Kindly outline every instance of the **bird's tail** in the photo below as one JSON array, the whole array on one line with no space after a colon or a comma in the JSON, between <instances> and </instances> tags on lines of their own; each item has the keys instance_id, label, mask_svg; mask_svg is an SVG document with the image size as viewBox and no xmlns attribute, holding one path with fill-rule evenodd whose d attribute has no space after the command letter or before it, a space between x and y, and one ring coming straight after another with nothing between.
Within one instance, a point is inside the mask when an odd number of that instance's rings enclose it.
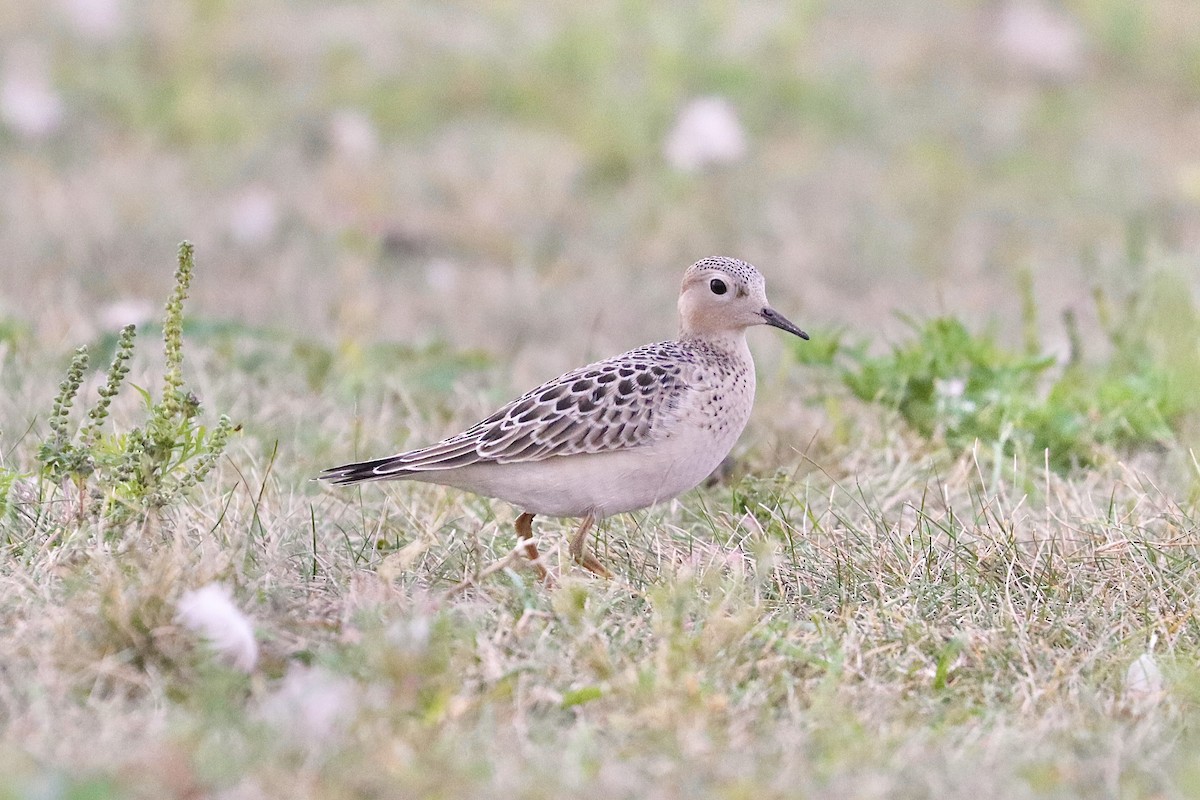
<instances>
[{"instance_id":1,"label":"bird's tail","mask_svg":"<svg viewBox=\"0 0 1200 800\"><path fill-rule=\"evenodd\" d=\"M323 470L317 478L339 485L347 485L381 480L402 478L413 471L404 466L400 457L392 456L384 458L343 465Z\"/></svg>"},{"instance_id":2,"label":"bird's tail","mask_svg":"<svg viewBox=\"0 0 1200 800\"><path fill-rule=\"evenodd\" d=\"M409 478L422 473L432 473L445 471L475 463L481 460L475 437L469 432L426 447L378 459L348 464L323 471L318 478L342 485L381 480Z\"/></svg>"}]
</instances>

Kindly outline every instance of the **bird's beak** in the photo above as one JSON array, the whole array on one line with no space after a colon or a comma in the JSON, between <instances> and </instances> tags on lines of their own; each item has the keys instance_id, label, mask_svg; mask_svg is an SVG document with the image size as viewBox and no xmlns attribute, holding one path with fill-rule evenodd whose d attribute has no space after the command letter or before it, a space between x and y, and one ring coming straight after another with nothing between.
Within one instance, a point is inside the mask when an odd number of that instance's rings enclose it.
<instances>
[{"instance_id":1,"label":"bird's beak","mask_svg":"<svg viewBox=\"0 0 1200 800\"><path fill-rule=\"evenodd\" d=\"M797 336L802 339L807 340L810 338L808 334L770 307L762 308L760 315L766 324L780 329Z\"/></svg>"}]
</instances>

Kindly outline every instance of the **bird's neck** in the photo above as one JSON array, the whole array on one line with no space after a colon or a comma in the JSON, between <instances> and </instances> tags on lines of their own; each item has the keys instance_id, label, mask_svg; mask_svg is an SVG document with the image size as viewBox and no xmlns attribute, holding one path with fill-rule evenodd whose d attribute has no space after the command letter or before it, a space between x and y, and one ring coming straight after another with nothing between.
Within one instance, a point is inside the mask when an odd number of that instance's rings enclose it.
<instances>
[{"instance_id":1,"label":"bird's neck","mask_svg":"<svg viewBox=\"0 0 1200 800\"><path fill-rule=\"evenodd\" d=\"M705 344L715 349L727 352L738 358L750 359L750 352L747 343L745 329L733 331L724 331L717 333L700 333L689 331L681 331L679 337L680 341Z\"/></svg>"}]
</instances>

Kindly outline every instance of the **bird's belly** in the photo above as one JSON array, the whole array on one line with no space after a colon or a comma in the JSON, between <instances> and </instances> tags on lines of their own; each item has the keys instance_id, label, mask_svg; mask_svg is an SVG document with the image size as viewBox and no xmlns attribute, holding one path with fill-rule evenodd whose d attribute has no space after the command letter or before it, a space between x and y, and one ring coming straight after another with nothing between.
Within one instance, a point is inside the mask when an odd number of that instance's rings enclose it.
<instances>
[{"instance_id":1,"label":"bird's belly","mask_svg":"<svg viewBox=\"0 0 1200 800\"><path fill-rule=\"evenodd\" d=\"M729 441L706 441L701 448L688 436L678 436L642 447L611 452L554 457L538 461L501 464L479 464L412 477L459 488L504 500L530 513L562 517L581 516L593 511L601 517L647 507L673 498L697 485L713 472L732 447L736 436Z\"/></svg>"}]
</instances>

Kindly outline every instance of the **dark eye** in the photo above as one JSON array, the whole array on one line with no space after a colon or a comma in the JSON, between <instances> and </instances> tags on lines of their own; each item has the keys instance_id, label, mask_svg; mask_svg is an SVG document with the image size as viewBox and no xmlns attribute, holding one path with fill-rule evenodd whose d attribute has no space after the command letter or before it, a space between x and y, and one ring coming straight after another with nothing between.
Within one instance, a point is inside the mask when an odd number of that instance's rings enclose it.
<instances>
[{"instance_id":1,"label":"dark eye","mask_svg":"<svg viewBox=\"0 0 1200 800\"><path fill-rule=\"evenodd\" d=\"M727 291L727 287L724 281L715 278L710 281L710 288L713 293L717 295L724 295Z\"/></svg>"}]
</instances>

